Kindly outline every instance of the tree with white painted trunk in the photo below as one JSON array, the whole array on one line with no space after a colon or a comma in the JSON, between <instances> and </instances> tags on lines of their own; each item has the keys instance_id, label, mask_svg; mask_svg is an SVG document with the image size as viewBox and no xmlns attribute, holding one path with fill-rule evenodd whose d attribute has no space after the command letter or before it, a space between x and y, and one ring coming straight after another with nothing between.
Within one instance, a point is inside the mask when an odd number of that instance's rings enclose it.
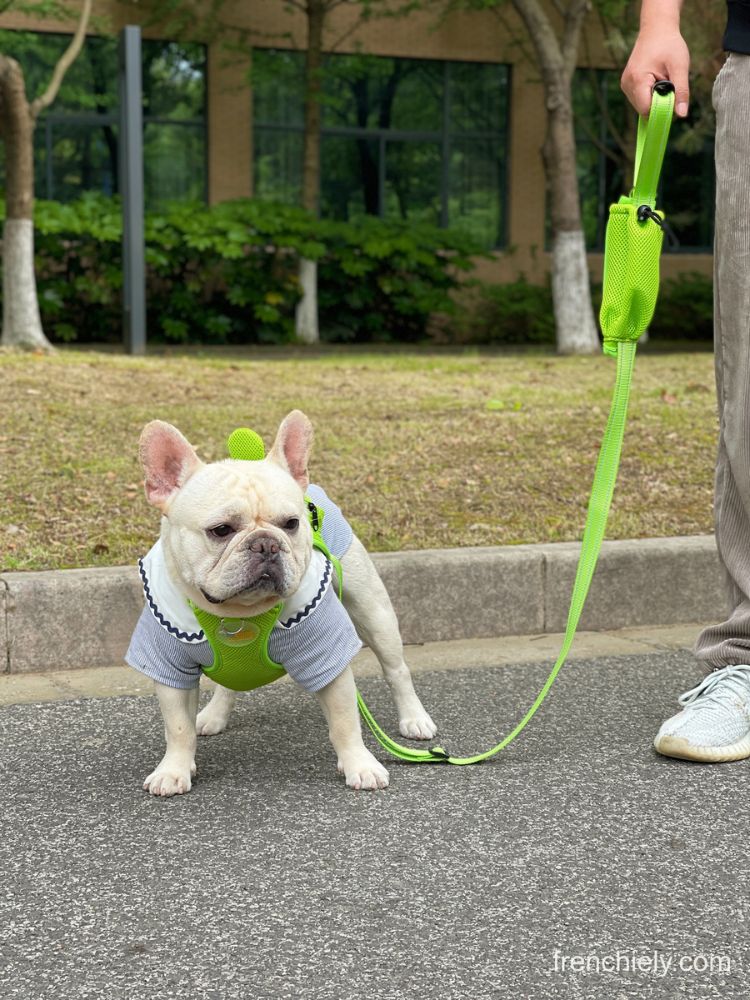
<instances>
[{"instance_id":1,"label":"tree with white painted trunk","mask_svg":"<svg viewBox=\"0 0 750 1000\"><path fill-rule=\"evenodd\" d=\"M288 7L304 14L307 26L307 43L305 53L305 91L302 190L302 206L315 215L319 213L320 192L321 105L323 74L323 46L327 19L334 9L341 6L358 7L358 19L363 20L375 15L377 7L384 6L383 0L287 0ZM297 306L295 318L295 330L297 339L304 343L317 343L319 339L317 292L317 262L303 257L299 265L299 277L302 296Z\"/></svg>"},{"instance_id":2,"label":"tree with white painted trunk","mask_svg":"<svg viewBox=\"0 0 750 1000\"><path fill-rule=\"evenodd\" d=\"M304 86L305 90L301 205L315 216L319 213L320 197L321 102L325 72L324 52L331 52L364 21L387 11L390 0L283 0L283 10L294 17L303 16L306 28ZM233 22L231 0L212 0L202 15L193 0L163 0L154 9L149 22L169 34L175 33L181 37L199 37L203 40L224 39L230 59L232 52L243 51L258 37L255 30L241 27ZM318 275L317 261L302 257L299 262L299 280L301 296L295 314L295 334L299 341L310 344L320 342L317 299ZM345 23L341 37L330 39L331 15L336 8L347 8L353 16ZM296 29L288 32L261 36L263 45L268 47L273 38L283 38L285 48L289 38L296 40ZM226 17L220 16L225 7L229 9Z\"/></svg>"},{"instance_id":3,"label":"tree with white painted trunk","mask_svg":"<svg viewBox=\"0 0 750 1000\"><path fill-rule=\"evenodd\" d=\"M592 0L503 0L448 0L448 9L459 7L493 11L508 29L504 11L510 6L519 18L524 30L519 35L519 43L529 50L529 57L540 73L543 82L546 113L546 132L541 151L549 199L552 245L552 290L558 352L566 354L587 354L599 351L599 338L593 312L585 242L582 223L578 182L571 84L576 67L583 24L592 4Z\"/></svg>"},{"instance_id":4,"label":"tree with white painted trunk","mask_svg":"<svg viewBox=\"0 0 750 1000\"><path fill-rule=\"evenodd\" d=\"M560 353L577 354L596 353L599 349L599 339L593 312L577 175L576 151L571 86L578 58L578 50L583 23L591 5L590 0L556 0L554 7L559 17L560 28L556 31L546 9L539 0L510 0L526 29L543 82L547 120L542 155L549 198L552 242L552 291L555 316L557 349Z\"/></svg>"},{"instance_id":5,"label":"tree with white painted trunk","mask_svg":"<svg viewBox=\"0 0 750 1000\"><path fill-rule=\"evenodd\" d=\"M38 303L34 265L34 241L33 222L34 188L33 137L38 116L53 103L66 73L81 51L91 14L92 0L83 0L75 32L68 47L56 65L46 90L31 102L27 98L22 67L12 56L0 54L0 136L5 148L5 217L2 242L3 306L2 346L47 350L52 348L43 331Z\"/></svg>"},{"instance_id":6,"label":"tree with white painted trunk","mask_svg":"<svg viewBox=\"0 0 750 1000\"><path fill-rule=\"evenodd\" d=\"M292 0L290 5L304 12L307 23L307 43L305 59L305 93L302 189L302 206L317 216L319 210L320 183L321 104L323 49L323 35L326 17L330 9L339 4L337 0ZM317 343L320 338L319 333L317 291L317 262L301 257L299 264L299 277L302 296L296 308L295 329L297 339L304 343Z\"/></svg>"},{"instance_id":7,"label":"tree with white painted trunk","mask_svg":"<svg viewBox=\"0 0 750 1000\"><path fill-rule=\"evenodd\" d=\"M473 6L494 7L498 12L503 3L510 3L523 24L526 37L531 44L531 55L539 70L543 81L547 114L547 128L542 153L549 196L553 246L552 279L558 350L562 353L591 353L598 350L597 330L592 310L576 168L576 151L571 88L585 21L589 12L594 11L598 16L604 40L616 65L626 58L632 47L627 32L634 32L638 5L630 0L550 0L549 4L538 0L470 0ZM709 67L702 76L713 83L716 68L714 61L721 33L717 28L717 20L723 25L721 14L696 5L693 12L695 36L699 40ZM617 152L626 177L632 177L632 152L634 148L635 120L630 118L625 135L618 134L609 120ZM703 85L710 107L710 85ZM601 151L612 157L612 148Z\"/></svg>"}]
</instances>

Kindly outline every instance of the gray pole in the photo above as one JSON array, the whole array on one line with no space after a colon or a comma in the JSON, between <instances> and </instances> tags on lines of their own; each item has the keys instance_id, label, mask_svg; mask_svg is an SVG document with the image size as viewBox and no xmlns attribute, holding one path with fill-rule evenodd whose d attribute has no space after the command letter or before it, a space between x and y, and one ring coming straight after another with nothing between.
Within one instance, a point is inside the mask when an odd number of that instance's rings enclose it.
<instances>
[{"instance_id":1,"label":"gray pole","mask_svg":"<svg viewBox=\"0 0 750 1000\"><path fill-rule=\"evenodd\" d=\"M145 354L146 347L143 153L141 55L141 32L138 26L127 26L120 32L119 47L119 90L120 106L119 129L119 187L122 200L123 220L123 338L125 351L135 355Z\"/></svg>"}]
</instances>

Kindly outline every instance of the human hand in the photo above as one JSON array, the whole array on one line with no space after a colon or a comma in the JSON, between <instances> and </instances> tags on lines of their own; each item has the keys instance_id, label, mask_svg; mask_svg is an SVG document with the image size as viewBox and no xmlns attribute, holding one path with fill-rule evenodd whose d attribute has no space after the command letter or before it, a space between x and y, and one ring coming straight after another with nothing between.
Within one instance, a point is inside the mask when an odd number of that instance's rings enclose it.
<instances>
[{"instance_id":1,"label":"human hand","mask_svg":"<svg viewBox=\"0 0 750 1000\"><path fill-rule=\"evenodd\" d=\"M621 78L621 88L637 112L644 116L648 115L651 105L651 95L653 84L660 80L670 80L675 86L675 112L678 117L686 117L688 109L689 94L688 73L690 60L688 47L678 29L673 29L666 33L661 26L659 30L641 31Z\"/></svg>"}]
</instances>

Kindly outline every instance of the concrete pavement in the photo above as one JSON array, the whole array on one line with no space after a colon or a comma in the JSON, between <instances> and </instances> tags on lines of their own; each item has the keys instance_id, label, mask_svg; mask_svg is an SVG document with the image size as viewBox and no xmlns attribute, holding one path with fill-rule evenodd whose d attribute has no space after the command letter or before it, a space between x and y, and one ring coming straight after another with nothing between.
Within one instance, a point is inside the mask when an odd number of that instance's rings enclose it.
<instances>
[{"instance_id":1,"label":"concrete pavement","mask_svg":"<svg viewBox=\"0 0 750 1000\"><path fill-rule=\"evenodd\" d=\"M495 760L475 768L390 764L392 787L380 793L348 792L337 773L315 700L284 680L243 698L228 732L201 742L194 792L172 800L152 800L139 787L162 752L161 724L154 699L129 696L95 698L85 686L65 699L0 707L2 836L0 843L0 995L9 1000L288 1000L466 1000L674 998L745 1000L750 993L747 879L748 763L704 766L658 758L650 743L679 692L698 681L701 671L687 650L695 628L671 633L614 636L608 653L605 636L579 638L600 645L566 665L544 706L523 735ZM550 648L523 660L514 649L538 653L532 636L502 646L499 640L409 650L421 695L440 726L440 742L463 754L490 745L520 717L548 673ZM359 668L361 689L378 718L393 732L393 715L384 684L365 662ZM98 672L115 684L118 672Z\"/></svg>"}]
</instances>

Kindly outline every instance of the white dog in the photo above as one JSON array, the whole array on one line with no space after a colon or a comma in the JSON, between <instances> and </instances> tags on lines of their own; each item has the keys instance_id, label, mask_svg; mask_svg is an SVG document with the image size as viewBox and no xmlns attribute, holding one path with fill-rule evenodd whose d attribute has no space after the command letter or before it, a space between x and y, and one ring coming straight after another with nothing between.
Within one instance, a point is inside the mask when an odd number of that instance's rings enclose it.
<instances>
[{"instance_id":1,"label":"white dog","mask_svg":"<svg viewBox=\"0 0 750 1000\"><path fill-rule=\"evenodd\" d=\"M284 603L268 641L268 655L304 687L315 692L328 722L330 738L348 787L374 789L388 786L388 772L363 745L350 660L361 646L357 633L376 653L398 709L400 734L413 739L432 739L437 729L415 693L392 604L369 556L337 508L319 487L310 486L307 469L313 434L309 419L295 410L283 420L269 456L257 461L231 459L204 465L183 435L169 424L155 420L145 427L139 444L147 499L163 513L160 539L140 564L147 602L126 656L127 663L154 678L166 732L166 754L143 784L152 795L169 796L190 791L195 772L196 734L211 735L225 730L235 698L234 691L217 685L210 703L197 715L200 674L214 663L214 654L190 605L226 620L246 620ZM343 574L343 606L338 600L331 564L323 552L314 547L305 492L323 512L322 536L331 554L340 558Z\"/></svg>"}]
</instances>

